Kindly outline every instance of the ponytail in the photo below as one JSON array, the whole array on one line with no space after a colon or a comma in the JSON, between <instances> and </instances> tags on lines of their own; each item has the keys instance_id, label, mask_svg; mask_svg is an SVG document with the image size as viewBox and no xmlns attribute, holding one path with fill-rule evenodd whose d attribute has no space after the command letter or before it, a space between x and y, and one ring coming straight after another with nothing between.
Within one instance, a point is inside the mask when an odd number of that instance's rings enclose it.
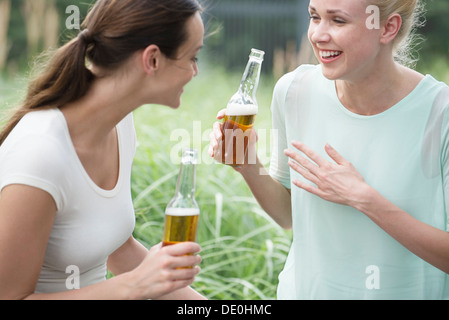
<instances>
[{"instance_id":1,"label":"ponytail","mask_svg":"<svg viewBox=\"0 0 449 320\"><path fill-rule=\"evenodd\" d=\"M85 62L86 53L89 42L85 32L81 32L79 36L57 50L54 55L49 61L44 70L38 77L30 82L25 100L21 106L16 110L4 127L0 134L0 146L9 134L25 114L38 109L49 109L59 107L76 100L85 95L93 78L93 74L87 68Z\"/></svg>"},{"instance_id":2,"label":"ponytail","mask_svg":"<svg viewBox=\"0 0 449 320\"><path fill-rule=\"evenodd\" d=\"M8 121L0 134L0 146L25 114L35 110L58 108L83 97L87 92L94 78L94 74L86 67L86 60L99 69L111 71L119 67L137 51L145 48L152 44L157 45L165 56L169 58L176 58L178 49L188 39L185 27L186 21L197 12L202 11L198 0L164 0L162 4L160 0L98 0L89 12L83 24L84 31L57 51L39 76L30 83L25 100Z\"/></svg>"}]
</instances>

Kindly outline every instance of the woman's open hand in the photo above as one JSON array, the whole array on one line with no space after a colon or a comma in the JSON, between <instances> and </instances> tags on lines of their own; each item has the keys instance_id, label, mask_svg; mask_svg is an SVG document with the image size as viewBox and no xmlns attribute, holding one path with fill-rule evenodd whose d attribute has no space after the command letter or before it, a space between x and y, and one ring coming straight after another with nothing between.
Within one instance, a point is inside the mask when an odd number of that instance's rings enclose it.
<instances>
[{"instance_id":1,"label":"woman's open hand","mask_svg":"<svg viewBox=\"0 0 449 320\"><path fill-rule=\"evenodd\" d=\"M314 184L315 186L296 179L292 183L300 188L305 190L318 196L325 200L340 204L352 206L359 201L363 195L364 186L367 186L362 176L354 167L351 163L344 158L334 149L327 143L325 147L326 153L336 162L331 162L325 159L313 150L301 142L293 141L292 145L304 154L305 157L291 150L285 150L285 154L290 158L289 165L291 168L300 174L306 179Z\"/></svg>"}]
</instances>

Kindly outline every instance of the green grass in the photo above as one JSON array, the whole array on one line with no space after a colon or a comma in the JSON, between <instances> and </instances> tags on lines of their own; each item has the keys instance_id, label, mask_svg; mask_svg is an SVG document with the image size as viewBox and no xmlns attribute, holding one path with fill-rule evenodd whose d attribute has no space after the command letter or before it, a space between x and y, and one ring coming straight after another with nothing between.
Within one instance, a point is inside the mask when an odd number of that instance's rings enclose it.
<instances>
[{"instance_id":1,"label":"green grass","mask_svg":"<svg viewBox=\"0 0 449 320\"><path fill-rule=\"evenodd\" d=\"M283 267L289 247L291 234L283 230L266 215L257 204L241 176L230 167L214 163L207 154L209 142L209 133L219 110L225 107L228 100L237 89L242 74L230 74L223 70L204 70L186 87L181 108L177 110L162 106L148 105L136 110L134 117L138 139L138 146L132 174L132 192L136 214L136 225L134 236L148 248L160 242L162 238L165 208L174 193L179 166L178 154L183 147L195 147L201 150L200 163L197 168L197 190L196 197L201 209L201 215L198 236L198 241L202 248L202 270L193 287L210 299L242 300L275 299L278 276ZM26 81L20 77L7 79L0 77L0 115L21 100L25 93ZM262 76L258 97L260 110L257 121L258 128L268 130L271 126L270 106L274 80L267 76ZM259 145L262 160L268 165L269 156L267 139L262 134Z\"/></svg>"},{"instance_id":2,"label":"green grass","mask_svg":"<svg viewBox=\"0 0 449 320\"><path fill-rule=\"evenodd\" d=\"M3 122L7 116L9 110L19 103L24 96L26 92L26 80L22 77L11 77L9 78L3 77L0 72L0 127Z\"/></svg>"}]
</instances>

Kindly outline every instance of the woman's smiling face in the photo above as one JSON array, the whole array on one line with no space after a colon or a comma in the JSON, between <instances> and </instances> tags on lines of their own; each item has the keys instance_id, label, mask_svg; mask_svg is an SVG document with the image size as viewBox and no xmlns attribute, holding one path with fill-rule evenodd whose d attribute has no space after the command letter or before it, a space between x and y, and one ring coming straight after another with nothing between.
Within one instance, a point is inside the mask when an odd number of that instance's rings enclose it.
<instances>
[{"instance_id":1,"label":"woman's smiling face","mask_svg":"<svg viewBox=\"0 0 449 320\"><path fill-rule=\"evenodd\" d=\"M309 40L313 47L316 56L321 63L324 76L332 80L340 79L347 80L365 76L372 69L381 48L380 40L381 28L377 29L367 29L366 22L369 16L366 12L369 3L365 0L310 0L309 13L311 18L308 34Z\"/></svg>"}]
</instances>

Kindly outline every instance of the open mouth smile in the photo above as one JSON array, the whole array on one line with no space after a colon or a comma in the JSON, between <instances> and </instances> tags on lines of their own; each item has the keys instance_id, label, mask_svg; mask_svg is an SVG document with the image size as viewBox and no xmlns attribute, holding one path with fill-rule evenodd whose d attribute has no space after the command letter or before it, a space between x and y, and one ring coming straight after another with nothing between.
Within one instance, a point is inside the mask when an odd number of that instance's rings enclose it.
<instances>
[{"instance_id":1,"label":"open mouth smile","mask_svg":"<svg viewBox=\"0 0 449 320\"><path fill-rule=\"evenodd\" d=\"M319 50L319 55L323 63L328 63L332 62L336 60L341 56L343 52L341 51L320 50Z\"/></svg>"}]
</instances>

